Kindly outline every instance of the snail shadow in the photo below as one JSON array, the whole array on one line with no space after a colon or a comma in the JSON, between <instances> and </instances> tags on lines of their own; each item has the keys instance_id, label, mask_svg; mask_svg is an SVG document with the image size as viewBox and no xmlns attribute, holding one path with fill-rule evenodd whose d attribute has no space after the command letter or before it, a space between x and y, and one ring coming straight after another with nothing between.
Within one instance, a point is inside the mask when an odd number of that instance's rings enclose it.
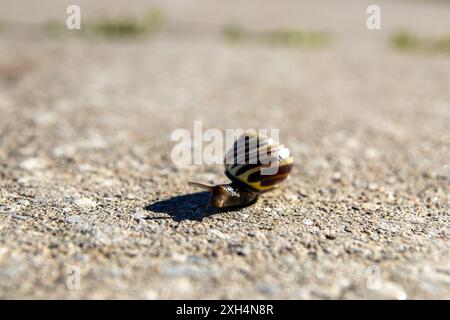
<instances>
[{"instance_id":1,"label":"snail shadow","mask_svg":"<svg viewBox=\"0 0 450 320\"><path fill-rule=\"evenodd\" d=\"M223 209L217 209L207 205L210 196L210 192L199 192L197 193L175 196L168 199L157 201L144 207L145 210L155 213L163 213L170 216L149 217L145 218L150 220L167 219L172 219L178 222L185 220L189 220L200 221L204 218L215 214L239 210L240 209L251 205L255 203L257 199L247 205L234 207Z\"/></svg>"},{"instance_id":2,"label":"snail shadow","mask_svg":"<svg viewBox=\"0 0 450 320\"><path fill-rule=\"evenodd\" d=\"M157 213L163 213L169 215L169 217L165 216L159 217L148 217L147 219L155 220L158 219L169 219L171 218L175 221L191 220L200 221L205 217L213 213L208 207L209 192L199 192L197 193L175 196L168 199L157 201L144 207L145 210Z\"/></svg>"}]
</instances>

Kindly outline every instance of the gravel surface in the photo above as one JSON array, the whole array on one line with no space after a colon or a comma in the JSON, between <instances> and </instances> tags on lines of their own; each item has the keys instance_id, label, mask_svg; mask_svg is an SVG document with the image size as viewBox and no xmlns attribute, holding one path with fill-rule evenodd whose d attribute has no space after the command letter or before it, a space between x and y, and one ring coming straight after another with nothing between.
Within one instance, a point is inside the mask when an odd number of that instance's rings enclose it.
<instances>
[{"instance_id":1,"label":"gravel surface","mask_svg":"<svg viewBox=\"0 0 450 320\"><path fill-rule=\"evenodd\" d=\"M0 32L0 298L127 298L150 299L180 298L357 299L363 298L414 299L429 298L450 299L449 207L450 183L450 55L438 53L398 52L388 46L387 36L397 25L387 18L386 28L373 38L364 26L365 2L349 1L349 8L336 8L334 19L305 20L308 27L335 30L335 41L319 50L250 44L230 45L217 32L226 21L236 22L250 12L249 27L260 28L275 2L259 6L250 0L241 10L234 0L221 10L213 3L186 1L179 7L170 2L161 5L169 18L205 22L205 32L169 29L154 38L115 40L71 36L53 39L33 26L19 23ZM262 195L255 205L239 210L219 213L205 211L208 195L187 187L188 180L216 183L227 182L221 165L176 165L172 163L170 134L177 128L193 129L194 119L203 121L203 128L281 128L280 140L290 148L296 162L291 176L278 190ZM385 16L406 22L405 13L427 9L418 31L432 34L444 25L450 31L450 22L438 19L450 15L450 4L430 2L398 1ZM26 9L25 2L5 1L0 6L3 19L15 3L22 6L20 21L53 17L58 7L45 11ZM270 27L283 25L284 12L287 25L302 28L302 20L295 21L295 1L282 6ZM320 4L302 5L321 18ZM101 1L91 6L98 12L107 2ZM359 6L363 9L358 19L350 17ZM81 8L89 16L89 3ZM81 281L72 281L79 271Z\"/></svg>"}]
</instances>

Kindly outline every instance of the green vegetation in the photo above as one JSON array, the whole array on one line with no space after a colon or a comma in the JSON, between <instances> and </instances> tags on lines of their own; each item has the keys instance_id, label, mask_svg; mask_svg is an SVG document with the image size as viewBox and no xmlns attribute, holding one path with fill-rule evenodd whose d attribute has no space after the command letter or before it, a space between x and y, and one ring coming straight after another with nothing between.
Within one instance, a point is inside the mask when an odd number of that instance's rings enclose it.
<instances>
[{"instance_id":1,"label":"green vegetation","mask_svg":"<svg viewBox=\"0 0 450 320\"><path fill-rule=\"evenodd\" d=\"M87 35L102 36L108 38L126 38L144 35L154 34L158 32L164 22L164 17L161 11L157 9L153 9L143 18L145 19L137 20L130 17L107 18L101 19L91 24L85 24L82 29L84 34Z\"/></svg>"},{"instance_id":2,"label":"green vegetation","mask_svg":"<svg viewBox=\"0 0 450 320\"><path fill-rule=\"evenodd\" d=\"M327 44L331 38L330 35L324 32L296 30L283 30L285 29L256 32L245 30L238 26L227 26L222 30L222 34L226 41L233 43L253 42L254 43L277 46L301 47L308 48L316 48L321 47Z\"/></svg>"},{"instance_id":3,"label":"green vegetation","mask_svg":"<svg viewBox=\"0 0 450 320\"><path fill-rule=\"evenodd\" d=\"M121 38L140 35L145 32L145 25L135 22L134 19L125 17L126 18L120 17L122 18L112 18L102 19L96 22L91 25L84 26L81 31L86 35L90 35L101 36L109 38Z\"/></svg>"},{"instance_id":4,"label":"green vegetation","mask_svg":"<svg viewBox=\"0 0 450 320\"><path fill-rule=\"evenodd\" d=\"M276 30L265 33L261 35L261 39L269 44L275 45L290 46L298 46L310 48L315 48L325 45L329 40L329 35L323 32L316 32L296 30Z\"/></svg>"},{"instance_id":5,"label":"green vegetation","mask_svg":"<svg viewBox=\"0 0 450 320\"><path fill-rule=\"evenodd\" d=\"M241 28L237 26L227 26L223 28L222 33L222 34L225 39L226 40L232 43L236 43L242 41L244 38L246 36Z\"/></svg>"},{"instance_id":6,"label":"green vegetation","mask_svg":"<svg viewBox=\"0 0 450 320\"><path fill-rule=\"evenodd\" d=\"M102 37L112 39L118 39L133 38L138 36L151 35L155 34L159 32L165 20L163 12L158 9L152 9L141 19L137 19L130 17L101 18L96 21L88 22L82 22L81 29L75 31L67 30L65 24L57 21L51 21L43 25L43 29L49 36L54 37L71 34L76 34L88 37Z\"/></svg>"},{"instance_id":7,"label":"green vegetation","mask_svg":"<svg viewBox=\"0 0 450 320\"><path fill-rule=\"evenodd\" d=\"M154 9L149 11L145 17L144 18L144 23L147 27L147 31L152 32L159 32L166 19L164 14L162 10L156 8Z\"/></svg>"},{"instance_id":8,"label":"green vegetation","mask_svg":"<svg viewBox=\"0 0 450 320\"><path fill-rule=\"evenodd\" d=\"M436 40L435 45L436 49L440 51L444 51L450 53L450 34L449 36L443 37L440 38Z\"/></svg>"},{"instance_id":9,"label":"green vegetation","mask_svg":"<svg viewBox=\"0 0 450 320\"><path fill-rule=\"evenodd\" d=\"M405 30L401 30L394 34L391 38L391 42L394 47L401 50L408 50L417 49L421 44L420 45L420 40L414 35Z\"/></svg>"},{"instance_id":10,"label":"green vegetation","mask_svg":"<svg viewBox=\"0 0 450 320\"><path fill-rule=\"evenodd\" d=\"M430 52L445 52L450 53L450 36L446 36L435 38L429 38L421 37L417 36L406 30L400 30L391 37L390 41L392 46L398 50L407 51Z\"/></svg>"}]
</instances>

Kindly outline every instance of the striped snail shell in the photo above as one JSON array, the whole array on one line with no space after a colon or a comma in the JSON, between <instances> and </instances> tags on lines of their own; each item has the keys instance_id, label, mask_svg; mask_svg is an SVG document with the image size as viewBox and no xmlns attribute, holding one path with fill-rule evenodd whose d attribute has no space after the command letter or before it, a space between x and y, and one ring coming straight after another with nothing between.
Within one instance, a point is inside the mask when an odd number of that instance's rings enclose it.
<instances>
[{"instance_id":1,"label":"striped snail shell","mask_svg":"<svg viewBox=\"0 0 450 320\"><path fill-rule=\"evenodd\" d=\"M195 182L189 182L189 185L199 187L211 192L209 204L217 208L223 208L241 206L247 205L253 203L261 193L272 189L287 178L293 167L293 159L290 155L289 149L281 144L274 143L272 139L264 135L259 135L248 132L246 132L237 139L232 147L227 153L225 157L225 173L232 183L213 186L206 185Z\"/></svg>"}]
</instances>

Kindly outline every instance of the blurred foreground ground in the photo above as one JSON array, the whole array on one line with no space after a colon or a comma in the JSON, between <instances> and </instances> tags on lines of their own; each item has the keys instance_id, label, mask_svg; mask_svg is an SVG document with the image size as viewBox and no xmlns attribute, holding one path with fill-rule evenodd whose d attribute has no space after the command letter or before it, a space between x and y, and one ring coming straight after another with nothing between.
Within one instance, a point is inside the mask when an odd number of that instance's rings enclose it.
<instances>
[{"instance_id":1,"label":"blurred foreground ground","mask_svg":"<svg viewBox=\"0 0 450 320\"><path fill-rule=\"evenodd\" d=\"M0 298L282 298L286 299L361 298L450 298L449 208L450 122L450 54L435 52L398 52L389 46L389 34L404 27L430 37L450 32L450 3L443 1L379 1L383 11L383 30L372 33L365 28L365 1L349 1L344 8L329 0L313 4L301 2L215 1L171 1L115 5L105 1L80 1L83 19L122 14L138 15L148 8L159 7L167 17L166 26L154 37L112 40L71 36L51 37L37 27L53 19L64 22L66 2L42 1L40 6L23 1L1 1L0 21L6 21L0 30ZM179 128L193 129L193 120L202 120L205 128L281 128L281 141L290 147L297 163L290 179L279 190L263 195L255 205L238 211L208 215L204 211L205 196L187 187L186 181L225 182L222 166L175 166L170 159L172 130ZM254 30L295 27L329 32L334 39L321 49L253 44L228 44L219 34L226 24L236 24ZM70 290L66 284L71 266L81 268L80 289Z\"/></svg>"}]
</instances>

